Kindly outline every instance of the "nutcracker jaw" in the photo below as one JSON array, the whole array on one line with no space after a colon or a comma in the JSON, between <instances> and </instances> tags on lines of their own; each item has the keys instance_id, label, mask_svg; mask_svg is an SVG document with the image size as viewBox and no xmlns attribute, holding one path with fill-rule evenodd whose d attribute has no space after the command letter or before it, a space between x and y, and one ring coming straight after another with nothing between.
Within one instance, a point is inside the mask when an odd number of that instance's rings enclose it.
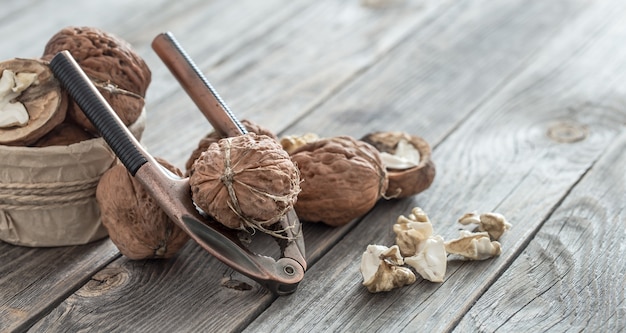
<instances>
[{"instance_id":1,"label":"nutcracker jaw","mask_svg":"<svg viewBox=\"0 0 626 333\"><path fill-rule=\"evenodd\" d=\"M160 166L133 136L85 74L68 51L64 51L57 54L50 62L50 67L56 77L99 131L107 143L129 171L149 192L173 221L203 248L218 259L234 269L256 281L278 295L283 295L293 293L304 276L306 265L302 232L300 224L294 212L290 211L280 222L287 233L287 242L281 241L281 256L278 260L252 252L238 240L234 230L223 227L198 209L192 201L188 178L180 178ZM236 119L230 114L227 119L232 119L231 128ZM229 131L221 127L224 132ZM209 113L216 112L210 109Z\"/></svg>"},{"instance_id":2,"label":"nutcracker jaw","mask_svg":"<svg viewBox=\"0 0 626 333\"><path fill-rule=\"evenodd\" d=\"M225 227L212 219L195 205L191 199L191 194L188 179L178 177L156 163L148 162L137 171L135 176L151 194L172 220L203 248L212 255L230 267L254 280L277 295L284 295L292 293L296 290L299 282L303 279L306 268L306 262L304 256L304 244L301 225L292 210L282 218L279 222L285 231L285 239L276 239L280 246L281 256L278 260L252 252L237 238L237 231Z\"/></svg>"}]
</instances>

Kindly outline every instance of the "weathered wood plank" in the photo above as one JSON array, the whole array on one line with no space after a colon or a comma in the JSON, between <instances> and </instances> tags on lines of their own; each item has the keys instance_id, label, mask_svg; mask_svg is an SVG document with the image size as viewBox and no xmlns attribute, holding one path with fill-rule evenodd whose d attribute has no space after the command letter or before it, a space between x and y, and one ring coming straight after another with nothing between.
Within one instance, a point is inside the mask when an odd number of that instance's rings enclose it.
<instances>
[{"instance_id":1,"label":"weathered wood plank","mask_svg":"<svg viewBox=\"0 0 626 333\"><path fill-rule=\"evenodd\" d=\"M559 19L564 20L582 11L583 5L571 3L554 3L531 6L520 12L515 8L502 8L502 3L487 7L482 3L475 5L461 4L433 18L433 23L416 30L411 37L404 39L401 46L361 78L355 80L358 84L349 85L338 95L324 102L320 108L282 132L286 134L318 133L323 136L345 134L360 137L368 132L380 130L401 130L421 135L433 143L437 143L459 124L469 113L503 85L524 66L530 57L560 28ZM318 228L324 231L312 231L307 233L307 243L321 246L307 247L316 253L328 250L324 244L330 239L339 239L350 226L342 230L327 230L322 226L312 226L308 223L304 228ZM467 36L459 37L466 25L479 26ZM475 21L481 21L483 16L491 18L480 25L468 18L468 13L473 13ZM464 71L468 63L473 64L473 69ZM489 34L490 41L485 40L481 34ZM485 45L476 49L475 44ZM421 78L416 83L412 78Z\"/></svg>"},{"instance_id":2,"label":"weathered wood plank","mask_svg":"<svg viewBox=\"0 0 626 333\"><path fill-rule=\"evenodd\" d=\"M448 6L449 1L406 2L403 6L388 8L381 10L360 6L359 2L325 1L316 3L285 19L280 28L249 41L244 47L232 49L231 54L216 64L207 61L202 55L192 56L200 68L239 118L252 120L276 132L280 131L327 98L347 82L377 61L409 34L425 22L436 19L439 8ZM148 125L151 130L146 133L146 142L159 142L149 146L152 153L175 163L183 163L199 141L211 128L186 95L178 94L155 100L155 108L162 110ZM193 47L194 40L181 35L181 45ZM185 129L185 136L169 128Z\"/></svg>"},{"instance_id":3,"label":"weathered wood plank","mask_svg":"<svg viewBox=\"0 0 626 333\"><path fill-rule=\"evenodd\" d=\"M82 246L49 248L45 249L13 246L0 241L0 331L20 331L26 329L88 280L90 276L114 259L118 254L117 248L107 239Z\"/></svg>"},{"instance_id":4,"label":"weathered wood plank","mask_svg":"<svg viewBox=\"0 0 626 333\"><path fill-rule=\"evenodd\" d=\"M207 264L213 264L211 256L191 241L180 254L170 260L131 261L123 257L117 260L98 273L82 288L72 295L41 322L32 327L32 331L77 331L86 330L103 332L118 331L196 331L220 331L233 329L233 321L238 321L238 317L244 314L237 309L247 309L250 303L267 297L265 290L255 288L243 291L221 287L215 282L223 279L227 283L228 274L224 266Z\"/></svg>"},{"instance_id":5,"label":"weathered wood plank","mask_svg":"<svg viewBox=\"0 0 626 333\"><path fill-rule=\"evenodd\" d=\"M620 47L624 42L623 6L620 2L596 3L584 9L586 3L560 2L563 8L551 7L554 3L525 2L493 5L509 7L503 13L514 13L518 21L533 26L532 20L544 21L561 33L543 40L549 47L526 63L516 77L487 101L467 103L465 108L458 108L461 117L468 112L467 107L477 106L471 115L435 149L434 156L438 169L438 177L429 191L412 199L382 203L336 246L311 268L297 293L288 298L278 298L246 331L447 331L452 329L474 302L509 265L571 188L622 131L626 117L623 102L626 68L622 61L626 51ZM393 245L394 237L391 227L399 211L407 214L412 206L422 206L431 217L436 231L449 240L458 235L456 219L467 211L499 211L509 218L515 227L501 240L505 251L499 258L481 262L450 261L444 284L422 282L384 294L369 294L363 286L358 269L361 254L368 244ZM494 8L483 2L481 20L486 27L473 23L465 15L465 31L454 25L458 40L482 42L497 53L518 42L528 46L527 42L515 38L524 28L512 29L506 25L516 21L495 19ZM383 63L361 78L352 86L328 101L329 109L338 109L336 103L346 100L357 105L353 109L361 110L362 105L353 98L355 91L369 88L372 81L390 67ZM405 80L377 81L379 87L431 87L430 81L407 73ZM452 117L456 99L467 100L459 91L448 89L432 96L434 100L448 100L452 104L437 111L441 114ZM421 110L417 116L387 121L387 126L399 126L414 119L408 126L437 115ZM390 109L398 110L409 105L430 105L430 99L424 97L424 103L415 103L415 98L399 96ZM496 45L488 41L489 37L498 35L492 31L507 31L510 43ZM446 128L433 124L424 129L425 137L441 137ZM477 82L481 82L481 74L466 66ZM337 119L323 114L328 111L322 106L318 119ZM364 117L374 123L374 114L363 111ZM498 30L489 25L490 19L499 21ZM440 52L439 58L448 59L446 52ZM564 144L555 140L570 140L572 144ZM443 79L433 78L435 87ZM297 128L306 128L306 119ZM474 63L469 55L465 64ZM322 124L330 126L331 122L322 120ZM448 52L460 54L452 47ZM452 79L451 88L459 82ZM545 135L551 131L552 138Z\"/></svg>"},{"instance_id":6,"label":"weathered wood plank","mask_svg":"<svg viewBox=\"0 0 626 333\"><path fill-rule=\"evenodd\" d=\"M286 2L282 0L270 0L262 2L251 0L240 1L235 4L227 1L196 1L170 2L168 7L149 14L157 20L143 20L139 31L130 31L126 28L124 34L129 42L133 44L153 71L153 79L146 99L147 107L151 114L148 125L149 133L155 133L153 141L148 135L147 143L154 142L156 146L162 144L164 131L175 133L170 125L164 126L163 119L174 113L179 123L193 123L180 114L186 104L164 107L164 103L171 106L170 100L183 100L192 105L180 86L151 48L151 42L157 34L168 31L172 32L188 54L202 70L219 66L230 58L242 48L278 28L295 13L304 10L312 1ZM200 116L193 106L191 112L195 116ZM190 119L203 119L199 117Z\"/></svg>"},{"instance_id":7,"label":"weathered wood plank","mask_svg":"<svg viewBox=\"0 0 626 333\"><path fill-rule=\"evenodd\" d=\"M83 2L79 1L68 1L62 2L46 0L41 0L34 2L19 1L14 3L24 3L29 6L22 9L14 15L10 15L3 20L0 26L0 34L5 37L0 43L0 60L9 59L15 57L39 57L43 52L45 44L54 33L67 26L95 26L116 34L122 34L126 31L131 32L140 20L141 16L167 7L168 2L163 0L151 1L142 0L130 2L120 0Z\"/></svg>"},{"instance_id":8,"label":"weathered wood plank","mask_svg":"<svg viewBox=\"0 0 626 333\"><path fill-rule=\"evenodd\" d=\"M595 163L558 208L545 223L513 264L476 303L459 324L455 331L509 331L513 328L519 331L574 331L617 332L626 330L625 302L626 262L623 256L626 237L623 210L625 185L624 130L621 126L622 135L613 142L593 142L599 147L610 147L609 151ZM596 67L594 77L605 79L602 88L586 88L581 97L590 99L588 103L581 105L582 112L623 124L621 116L626 108L623 97L626 93L624 74L626 67L621 60L626 54L619 47L626 39L626 26L621 19L623 12L614 9L617 13L606 17L606 22L599 23L603 32L593 31L599 35L578 51L584 55L566 59L567 64L553 73L542 72L545 83L537 87L530 87L531 91L565 81L563 77L570 77L571 83L562 85L565 91L576 84L574 80L588 79L583 68ZM591 140L596 139L601 130L584 121L580 125L586 125ZM597 89L600 93L596 99L590 98ZM578 143L572 143L574 149L582 150ZM579 159L574 157L571 163L578 163Z\"/></svg>"},{"instance_id":9,"label":"weathered wood plank","mask_svg":"<svg viewBox=\"0 0 626 333\"><path fill-rule=\"evenodd\" d=\"M128 278L98 293L89 293L91 282L71 296L32 329L35 330L78 330L97 321L99 331L163 329L163 323L153 318L167 317L170 326L178 330L203 331L218 331L240 330L275 298L249 280L244 278L199 249L195 244L191 243L174 260L133 262L121 258L94 277L94 281L111 280L121 269ZM443 4L436 1L426 7L413 5L388 11L370 12L353 4L348 5L340 1L327 2L312 2L306 11L293 14L285 25L236 52L211 70L237 82L229 86L241 96L255 97L256 91L248 91L249 83L258 80L270 98L285 98L294 92L283 92L286 86L299 82L303 74L312 74L329 63L338 63L332 83L338 84L354 75L377 60L417 26L437 16L434 10ZM196 140L190 140L191 134L205 135L210 127L195 108L177 113L186 97L180 92L175 98L162 100L158 107L161 111L156 121L159 130L145 136L146 142L157 146L151 146L153 152L163 152L177 163L183 161L195 146ZM328 93L324 87L331 74L327 73L319 78L312 78L298 90L305 95L306 103ZM339 237L338 229L312 225L309 230L328 232L329 237L312 246L307 259L322 255ZM294 73L272 81L261 80L255 72L234 70L232 66L245 62L256 64L264 76L275 75L277 70ZM276 61L288 58L296 59L303 49L300 44L291 45L294 39L315 37L319 39L306 48L312 53L276 68ZM324 47L337 48L345 59L324 55ZM275 110L265 110L259 117L276 119ZM184 133L171 130L173 125L185 129ZM152 303L137 305L138 299L145 299ZM195 116L198 122L188 121L187 114ZM335 13L336 9L343 9L344 17ZM252 289L241 291L230 288L242 287ZM319 44L325 39L333 43L326 45ZM359 43L347 43L351 38L356 38ZM168 268L176 266L187 273ZM112 311L110 304L114 299L115 303ZM160 286L157 281L168 281ZM364 59L355 65L355 59ZM394 19L402 12L401 19ZM147 133L154 130L149 126Z\"/></svg>"},{"instance_id":10,"label":"weathered wood plank","mask_svg":"<svg viewBox=\"0 0 626 333\"><path fill-rule=\"evenodd\" d=\"M610 151L597 162L548 220L513 264L475 304L455 329L459 332L478 331L484 332L503 331L567 331L620 332L626 330L625 292L626 278L626 260L623 255L626 242L626 221L623 208L626 180L624 176L626 136L622 135L611 147Z\"/></svg>"},{"instance_id":11,"label":"weathered wood plank","mask_svg":"<svg viewBox=\"0 0 626 333\"><path fill-rule=\"evenodd\" d=\"M32 6L35 6L38 0L26 0L24 1L4 1L2 4L3 9L0 13L0 20L3 22L8 20L12 17L20 15L29 8L32 8Z\"/></svg>"}]
</instances>

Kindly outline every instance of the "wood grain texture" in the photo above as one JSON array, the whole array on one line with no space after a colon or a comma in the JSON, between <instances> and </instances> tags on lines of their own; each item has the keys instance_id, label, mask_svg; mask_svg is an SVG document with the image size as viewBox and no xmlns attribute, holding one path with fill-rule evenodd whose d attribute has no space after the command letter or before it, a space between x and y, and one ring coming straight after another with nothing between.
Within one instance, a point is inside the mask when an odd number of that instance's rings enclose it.
<instances>
[{"instance_id":1,"label":"wood grain texture","mask_svg":"<svg viewBox=\"0 0 626 333\"><path fill-rule=\"evenodd\" d=\"M9 59L15 57L24 57L28 58L41 56L45 45L51 36L61 29L67 26L81 26L85 25L97 27L109 32L124 36L135 27L142 17L161 8L166 8L168 2L162 0L150 1L142 0L130 2L118 0L91 2L70 1L62 2L50 0L31 0L33 1L14 2L26 5L13 15L8 15L2 22L0 26L0 34L11 37L3 39L0 43L0 59Z\"/></svg>"},{"instance_id":2,"label":"wood grain texture","mask_svg":"<svg viewBox=\"0 0 626 333\"><path fill-rule=\"evenodd\" d=\"M479 331L483 332L506 331L567 331L620 332L626 330L626 260L623 255L626 248L626 219L622 206L626 198L624 192L626 181L622 166L626 165L626 157L623 153L626 148L626 135L621 135L609 147L609 151L596 162L559 207L549 218L538 233L512 265L475 304L454 330L458 332Z\"/></svg>"},{"instance_id":3,"label":"wood grain texture","mask_svg":"<svg viewBox=\"0 0 626 333\"><path fill-rule=\"evenodd\" d=\"M554 71L534 70L541 83L528 89L525 94L551 86L560 87L560 94L589 100L570 112L577 114L584 113L620 125L620 136L609 142L594 142L599 147L607 147L607 151L592 165L559 206L512 265L477 302L464 317L455 331L461 332L478 330L486 332L499 331L576 331L617 332L626 330L625 292L626 278L626 262L623 257L626 234L623 210L625 181L624 174L624 122L621 116L626 108L623 97L626 90L625 77L626 67L621 60L626 54L618 49L616 40L626 40L626 25L623 21L624 8L616 6L595 7L596 12L590 12L588 19L601 11L607 13L594 30L590 19L579 21L577 34L584 36L587 41L572 56L560 60L563 65L556 67L556 60L543 59L554 67ZM567 137L576 138L580 132L590 135L584 140L595 140L602 131L589 120L579 119L565 132ZM587 153L576 141L561 143L569 149L576 149L581 154ZM594 64L602 64L602 70L587 74L584 71ZM592 76L598 87L587 86L588 81ZM578 156L572 155L569 163L578 163ZM562 43L573 42L564 38ZM588 32L581 31L587 26Z\"/></svg>"},{"instance_id":4,"label":"wood grain texture","mask_svg":"<svg viewBox=\"0 0 626 333\"><path fill-rule=\"evenodd\" d=\"M599 3L572 16L527 64L502 89L485 101L435 149L434 156L438 169L438 177L430 190L409 200L382 203L309 271L298 292L290 298L279 298L246 331L450 331L475 301L500 275L516 257L570 190L622 132L626 118L623 83L626 70L622 61L624 51L619 50L622 38L624 8L617 1L608 5ZM394 237L391 227L399 211L407 214L412 206L421 206L431 216L436 232L448 240L458 235L457 218L467 211L498 211L508 217L515 227L501 240L505 251L499 258L481 262L450 261L445 283L437 284L421 281L411 286L383 294L369 294L361 284L362 279L358 271L361 254L368 244L393 245ZM516 12L520 16L532 10L527 2L519 3ZM563 321L572 320L576 314L561 312ZM358 82L344 91L354 91L359 87ZM488 31L473 30L484 38ZM458 98L459 94L454 90L448 99ZM389 127L403 122L388 120ZM597 63L603 63L602 71L597 70ZM562 12L556 11L552 15L562 17ZM453 112L443 109L442 114L449 115ZM428 117L423 110L419 117ZM419 84L429 86L427 81Z\"/></svg>"},{"instance_id":5,"label":"wood grain texture","mask_svg":"<svg viewBox=\"0 0 626 333\"><path fill-rule=\"evenodd\" d=\"M257 285L201 251L195 244L189 243L174 260L159 262L134 262L121 258L103 271L104 276L98 276L70 297L35 326L32 330L80 330L98 322L97 331L116 331L164 329L163 323L153 318L169 318L165 329L173 328L189 331L239 331L268 306L275 298ZM309 78L306 85L297 89L311 98L326 93L325 80L343 80L356 74L364 67L376 62L380 56L390 49L426 17L437 16L425 10L423 5L406 7L399 23L393 20L402 10L397 8L387 12L371 12L354 4L346 5L339 1L311 3L306 11L294 13L280 28L243 47L216 67L215 71L236 80L229 88L241 92L240 96L253 97L256 92L248 90L250 82L258 81L269 98L283 98L294 93L284 91L287 86L296 84L304 74L313 73L330 63L338 62L335 72L338 78L331 78L330 72L318 77ZM160 151L180 163L188 156L183 146L195 146L195 140L189 140L194 133L205 135L210 126L206 120L190 121L185 112L173 113L169 106L181 107L188 97L179 91L149 111L155 115L157 129L149 127L144 138L154 153ZM310 264L320 257L352 227L332 228L316 225L305 227L307 248L307 258ZM239 64L248 63L255 64L265 76L277 70L294 73L271 82L258 77L255 71L233 70L233 63ZM104 289L98 293L90 292L91 285L102 281L116 280L118 275L128 277L118 286ZM347 59L339 61L336 54L322 57L325 40L332 41ZM302 50L302 44L289 45L297 38L317 37L307 47L312 53L305 58L298 58ZM265 119L276 119L275 110L257 114ZM179 270L169 269L170 265L183 265L187 273L181 274ZM294 58L277 67L275 56L282 60L288 57ZM198 110L188 109L195 117L202 117ZM136 306L137 302L145 303L143 299L150 301L152 305ZM184 133L172 130L173 125L185 129ZM347 43L351 36L357 38L358 43ZM155 280L144 281L146 276L156 276ZM211 21L207 21L204 30L211 29ZM353 64L354 57L364 60ZM344 9L343 16L334 11ZM281 43L287 46L276 49ZM113 316L116 320L104 320Z\"/></svg>"},{"instance_id":6,"label":"wood grain texture","mask_svg":"<svg viewBox=\"0 0 626 333\"><path fill-rule=\"evenodd\" d=\"M30 248L10 245L0 241L0 332L19 331L26 329L82 285L94 274L117 256L118 252L114 245L107 239L81 246L46 248Z\"/></svg>"},{"instance_id":7,"label":"wood grain texture","mask_svg":"<svg viewBox=\"0 0 626 333\"><path fill-rule=\"evenodd\" d=\"M407 36L434 19L449 6L450 1L410 1L401 6L378 10L360 6L358 1L319 1L310 3L304 8L288 17L280 16L283 20L279 27L248 41L216 64L205 61L205 55L192 56L204 73L236 115L241 119L248 119L264 126L277 133L319 104L347 82L383 57ZM153 153L176 163L183 163L199 141L211 128L185 94L179 94L158 100L154 109L160 109L159 114L149 126L145 139ZM194 39L186 38L180 42L185 47L194 45ZM170 128L185 128L185 135L164 128Z\"/></svg>"},{"instance_id":8,"label":"wood grain texture","mask_svg":"<svg viewBox=\"0 0 626 333\"><path fill-rule=\"evenodd\" d=\"M325 100L322 106L286 130L285 134L300 134L308 132L316 132L323 136L329 136L342 134L360 137L371 131L403 131L422 136L435 145L448 135L472 112L503 87L532 61L535 54L554 38L568 22L585 10L586 1L552 1L548 3L531 2L523 5L518 2L492 4L481 1L462 1L403 41L402 46L355 80L358 84L347 85L335 95Z\"/></svg>"},{"instance_id":9,"label":"wood grain texture","mask_svg":"<svg viewBox=\"0 0 626 333\"><path fill-rule=\"evenodd\" d=\"M250 304L260 305L269 302L273 297L265 290L254 286L250 280L229 281L230 274L224 265L217 265L212 257L193 242L189 242L184 250L175 257L168 260L153 260L131 261L122 257L98 273L86 284L41 321L32 327L32 331L79 331L83 330L103 332L154 331L172 332L177 331L202 332L236 330L241 321L241 317L249 316L254 309ZM243 283L247 283L250 289L237 291L236 287L247 288ZM231 288L221 287L220 283L231 286Z\"/></svg>"},{"instance_id":10,"label":"wood grain texture","mask_svg":"<svg viewBox=\"0 0 626 333\"><path fill-rule=\"evenodd\" d=\"M109 240L76 248L28 249L0 243L0 331L184 331L195 332L252 331L503 331L568 330L625 331L624 290L624 193L624 125L626 121L626 40L625 5L618 0L497 1L481 0L445 1L392 1L390 6L366 7L359 1L212 0L76 2L72 1L30 0L3 6L1 34L13 37L0 40L0 58L39 56L48 36L67 25L95 25L125 38L146 59L154 74L147 98L148 124L143 141L151 152L181 167L209 125L149 47L158 32L172 31L236 113L284 135L316 132L324 136L346 134L358 137L375 130L401 130L425 137L433 146L438 174L432 187L420 195L402 200L382 201L362 220L337 229L309 223L304 226L310 268L295 295L277 298L211 257L192 241L173 259L132 261L121 256ZM368 294L357 269L366 244L393 245L392 225L400 213L406 215L415 205L424 208L435 224L435 231L448 240L458 235L457 217L470 210L502 212L515 226L502 239L504 251L500 257L480 262L449 261L445 283L421 282L385 294ZM271 240L263 239L254 248L276 256Z\"/></svg>"}]
</instances>

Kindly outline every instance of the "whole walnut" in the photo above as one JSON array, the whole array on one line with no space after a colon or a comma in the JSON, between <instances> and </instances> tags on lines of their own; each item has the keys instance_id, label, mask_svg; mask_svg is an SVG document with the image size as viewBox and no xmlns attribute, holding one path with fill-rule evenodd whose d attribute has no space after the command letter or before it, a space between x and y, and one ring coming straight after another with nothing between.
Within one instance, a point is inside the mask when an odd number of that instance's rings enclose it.
<instances>
[{"instance_id":1,"label":"whole walnut","mask_svg":"<svg viewBox=\"0 0 626 333\"><path fill-rule=\"evenodd\" d=\"M193 201L203 210L217 221L229 228L243 230L256 229L270 234L268 227L275 223L293 207L300 189L300 181L298 169L277 141L271 137L250 132L244 135L222 139L208 147L194 163L194 170L189 179Z\"/></svg>"},{"instance_id":2,"label":"whole walnut","mask_svg":"<svg viewBox=\"0 0 626 333\"><path fill-rule=\"evenodd\" d=\"M220 135L216 131L212 131L199 141L197 148L192 152L185 165L187 175L193 174L193 164L198 157L213 143L217 143L221 139ZM276 140L278 140L277 136L271 131L263 127L248 120L244 119L240 122L244 125L248 132L253 132L253 133L266 135Z\"/></svg>"},{"instance_id":3,"label":"whole walnut","mask_svg":"<svg viewBox=\"0 0 626 333\"><path fill-rule=\"evenodd\" d=\"M94 138L91 134L72 122L63 122L54 128L49 132L34 143L32 146L36 147L59 146L65 146Z\"/></svg>"},{"instance_id":4,"label":"whole walnut","mask_svg":"<svg viewBox=\"0 0 626 333\"><path fill-rule=\"evenodd\" d=\"M384 194L388 185L387 175L379 153L374 147L367 143L348 136L340 136L321 139L301 146L292 153L291 158L298 167L303 181L301 185L302 190L294 207L299 218L305 221L314 222L321 222L333 226L343 225L368 212Z\"/></svg>"},{"instance_id":5,"label":"whole walnut","mask_svg":"<svg viewBox=\"0 0 626 333\"><path fill-rule=\"evenodd\" d=\"M132 125L140 116L145 104L144 98L136 94L119 88L111 84L97 81L93 81L94 85L111 106L122 121L127 126ZM72 101L69 106L67 111L70 121L75 123L94 135L98 135L97 130L78 105Z\"/></svg>"},{"instance_id":6,"label":"whole walnut","mask_svg":"<svg viewBox=\"0 0 626 333\"><path fill-rule=\"evenodd\" d=\"M191 238L172 221L160 207L156 201L132 175L127 170L123 165L117 164L103 174L96 189L96 198L100 208L102 222L108 232L111 239L123 255L134 260L154 258L170 258ZM161 165L182 177L182 172L161 158L155 158Z\"/></svg>"},{"instance_id":7,"label":"whole walnut","mask_svg":"<svg viewBox=\"0 0 626 333\"><path fill-rule=\"evenodd\" d=\"M85 73L94 83L103 96L127 126L133 123L140 115L145 102L144 98L151 80L151 71L143 59L134 51L129 43L114 35L93 27L66 27L52 36L45 46L43 58L50 59L60 51L68 50L72 55ZM74 121L96 135L97 131L75 103L70 103L68 114Z\"/></svg>"}]
</instances>

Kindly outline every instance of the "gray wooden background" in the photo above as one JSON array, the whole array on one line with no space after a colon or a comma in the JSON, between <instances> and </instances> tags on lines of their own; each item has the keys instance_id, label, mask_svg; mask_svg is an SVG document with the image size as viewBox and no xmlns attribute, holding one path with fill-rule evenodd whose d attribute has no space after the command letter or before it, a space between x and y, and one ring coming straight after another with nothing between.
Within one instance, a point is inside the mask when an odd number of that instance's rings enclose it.
<instances>
[{"instance_id":1,"label":"gray wooden background","mask_svg":"<svg viewBox=\"0 0 626 333\"><path fill-rule=\"evenodd\" d=\"M114 33L130 42L149 65L154 76L147 97L148 122L143 141L153 155L162 157L181 167L210 126L149 46L156 34L171 30L240 119L250 119L282 135L315 132L322 136L347 135L359 137L374 131L404 131L424 137L432 146L437 175L431 189L404 200L382 201L363 218L337 229L310 223L304 226L309 269L296 294L278 298L211 257L192 241L173 259L161 261L132 261L120 255L109 239L82 246L39 249L0 244L0 331L65 332L214 332L235 331L260 332L401 332L513 332L566 331L611 332L626 331L626 212L626 154L626 2L618 0L507 0L390 0L386 1L330 0L256 0L104 1L0 0L0 59L40 56L47 39L66 25L93 26ZM496 211L505 215L514 227L502 237L503 255L480 262L449 261L444 283L422 281L387 293L371 294L363 287L358 267L367 244L392 245L395 236L390 228L399 214L408 214L415 205L424 208L433 222L436 232L448 239L458 236L457 218L467 211ZM250 291L231 288L241 282L251 285Z\"/></svg>"}]
</instances>

